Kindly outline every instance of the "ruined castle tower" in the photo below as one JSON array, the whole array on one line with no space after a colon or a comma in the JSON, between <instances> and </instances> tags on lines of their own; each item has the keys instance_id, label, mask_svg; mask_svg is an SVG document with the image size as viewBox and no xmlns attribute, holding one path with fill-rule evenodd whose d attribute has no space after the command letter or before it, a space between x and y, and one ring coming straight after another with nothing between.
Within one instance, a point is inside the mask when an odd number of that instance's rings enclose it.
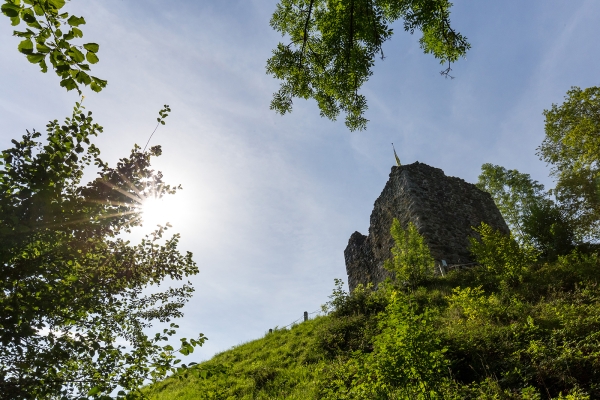
<instances>
[{"instance_id":1,"label":"ruined castle tower","mask_svg":"<svg viewBox=\"0 0 600 400\"><path fill-rule=\"evenodd\" d=\"M477 235L472 228L484 222L493 228L508 234L509 229L490 195L459 178L446 176L442 170L415 161L413 164L393 167L388 181L380 196L375 202L371 216L368 237L354 231L344 252L349 287L352 291L357 285L371 282L376 285L384 280L389 274L383 267L383 262L391 257L391 249L394 244L390 231L393 218L397 218L405 229L410 221L415 225L427 244L438 266L443 260L450 266L454 264L464 264L472 261L469 251L469 237Z\"/></svg>"}]
</instances>

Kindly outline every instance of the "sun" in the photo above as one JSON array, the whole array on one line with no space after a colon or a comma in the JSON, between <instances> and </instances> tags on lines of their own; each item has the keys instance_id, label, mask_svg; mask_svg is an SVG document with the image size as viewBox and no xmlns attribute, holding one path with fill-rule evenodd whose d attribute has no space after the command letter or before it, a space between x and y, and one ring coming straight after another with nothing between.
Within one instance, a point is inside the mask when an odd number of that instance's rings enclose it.
<instances>
[{"instance_id":1,"label":"sun","mask_svg":"<svg viewBox=\"0 0 600 400\"><path fill-rule=\"evenodd\" d=\"M175 217L178 211L177 206L177 202L174 195L166 195L161 198L150 196L144 199L141 204L141 220L143 226L153 228L159 225L164 227L168 224L172 224Z\"/></svg>"}]
</instances>

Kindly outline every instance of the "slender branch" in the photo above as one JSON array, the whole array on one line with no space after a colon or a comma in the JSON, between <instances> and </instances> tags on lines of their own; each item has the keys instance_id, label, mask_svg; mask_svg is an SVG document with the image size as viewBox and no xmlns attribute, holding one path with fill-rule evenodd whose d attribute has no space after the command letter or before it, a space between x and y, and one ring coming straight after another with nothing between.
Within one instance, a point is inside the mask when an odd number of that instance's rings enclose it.
<instances>
[{"instance_id":1,"label":"slender branch","mask_svg":"<svg viewBox=\"0 0 600 400\"><path fill-rule=\"evenodd\" d=\"M349 67L351 52L354 40L353 41L354 29L354 0L351 1L350 16L350 24L349 39L349 43L347 53L347 58L346 62Z\"/></svg>"},{"instance_id":2,"label":"slender branch","mask_svg":"<svg viewBox=\"0 0 600 400\"><path fill-rule=\"evenodd\" d=\"M312 9L314 1L315 0L311 0L305 23L304 30L303 43L302 52L304 52L304 48L308 39L308 28L312 12Z\"/></svg>"},{"instance_id":3,"label":"slender branch","mask_svg":"<svg viewBox=\"0 0 600 400\"><path fill-rule=\"evenodd\" d=\"M304 29L303 40L303 44L301 49L300 62L300 66L302 69L302 63L306 45L308 40L308 28L312 12L312 11L314 0L311 0L308 11L305 23Z\"/></svg>"},{"instance_id":4,"label":"slender branch","mask_svg":"<svg viewBox=\"0 0 600 400\"><path fill-rule=\"evenodd\" d=\"M160 124L160 121L159 121L156 126L149 138L142 152L143 153L145 153L147 147L150 141L157 129Z\"/></svg>"}]
</instances>

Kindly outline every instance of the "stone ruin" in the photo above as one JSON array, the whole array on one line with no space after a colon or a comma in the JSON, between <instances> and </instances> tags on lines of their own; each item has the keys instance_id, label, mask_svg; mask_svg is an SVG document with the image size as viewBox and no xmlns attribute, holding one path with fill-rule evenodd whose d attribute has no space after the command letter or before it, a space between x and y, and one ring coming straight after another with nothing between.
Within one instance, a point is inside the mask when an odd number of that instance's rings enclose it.
<instances>
[{"instance_id":1,"label":"stone ruin","mask_svg":"<svg viewBox=\"0 0 600 400\"><path fill-rule=\"evenodd\" d=\"M408 165L392 167L389 180L375 204L371 215L368 237L356 231L351 236L344 252L349 287L351 291L359 284L373 283L375 286L391 275L383 266L385 260L392 258L391 249L394 244L390 231L393 219L397 218L405 229L411 221L427 243L435 262L436 273L443 273L448 269L474 263L469 251L469 238L477 235L473 228L484 222L493 228L507 234L509 230L503 218L490 195L459 178L446 176L442 170L418 162Z\"/></svg>"}]
</instances>

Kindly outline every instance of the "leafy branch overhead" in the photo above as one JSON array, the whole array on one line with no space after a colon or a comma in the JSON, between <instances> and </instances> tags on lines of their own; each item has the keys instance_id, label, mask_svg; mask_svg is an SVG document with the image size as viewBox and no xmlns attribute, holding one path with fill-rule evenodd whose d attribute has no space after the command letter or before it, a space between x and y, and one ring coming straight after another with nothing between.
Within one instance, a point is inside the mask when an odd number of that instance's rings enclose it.
<instances>
[{"instance_id":1,"label":"leafy branch overhead","mask_svg":"<svg viewBox=\"0 0 600 400\"><path fill-rule=\"evenodd\" d=\"M86 43L82 45L76 45L72 43L75 39L83 38L83 32L78 27L86 23L84 18L75 16L61 10L65 4L66 0L4 0L1 9L2 13L11 19L12 25L16 26L23 22L28 26L24 31L14 31L14 35L23 39L18 46L19 52L23 53L31 63L38 64L43 72L47 72L49 63L61 79L60 85L69 91L74 89L81 93L81 85L90 87L94 92L99 92L106 86L107 82L89 74L91 64L96 64L99 60L97 54L99 50L99 45L95 43Z\"/></svg>"},{"instance_id":2,"label":"leafy branch overhead","mask_svg":"<svg viewBox=\"0 0 600 400\"><path fill-rule=\"evenodd\" d=\"M350 130L364 130L368 121L364 116L367 106L366 98L358 91L372 74L372 69L377 55L384 59L383 43L392 37L393 31L390 25L399 19L404 21L404 30L412 34L419 29L423 34L419 42L424 52L434 55L446 68L440 74L449 76L451 64L466 54L470 46L466 38L452 28L450 22L450 8L453 4L446 0L280 0L270 22L273 28L289 39L287 43L279 43L272 56L267 62L267 73L283 81L279 91L275 93L270 107L282 114L292 111L293 98L313 99L317 101L322 116L335 120L341 111L346 114L346 124Z\"/></svg>"}]
</instances>

